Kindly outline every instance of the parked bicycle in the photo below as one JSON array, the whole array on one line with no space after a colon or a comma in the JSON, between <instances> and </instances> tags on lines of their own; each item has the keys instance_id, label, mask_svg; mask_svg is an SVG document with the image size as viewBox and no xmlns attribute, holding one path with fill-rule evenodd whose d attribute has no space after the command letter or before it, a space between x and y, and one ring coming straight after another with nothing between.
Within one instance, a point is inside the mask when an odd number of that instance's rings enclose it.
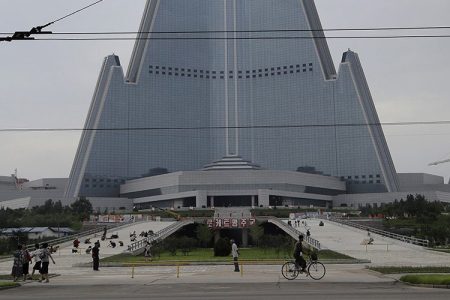
<instances>
[{"instance_id":1,"label":"parked bicycle","mask_svg":"<svg viewBox=\"0 0 450 300\"><path fill-rule=\"evenodd\" d=\"M322 263L317 260L317 256L318 255L314 254L309 256L306 268L307 272L305 274L315 280L320 280L325 276L326 272L326 268ZM299 266L296 265L295 260L290 260L283 264L281 272L284 278L288 280L293 280L297 278L299 274L303 274Z\"/></svg>"}]
</instances>

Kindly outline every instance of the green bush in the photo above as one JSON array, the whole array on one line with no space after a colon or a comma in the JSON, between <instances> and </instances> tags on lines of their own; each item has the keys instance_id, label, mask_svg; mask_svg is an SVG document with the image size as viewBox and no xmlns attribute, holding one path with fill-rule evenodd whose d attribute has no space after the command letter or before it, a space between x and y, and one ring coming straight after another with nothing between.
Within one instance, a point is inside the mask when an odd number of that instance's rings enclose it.
<instances>
[{"instance_id":1,"label":"green bush","mask_svg":"<svg viewBox=\"0 0 450 300\"><path fill-rule=\"evenodd\" d=\"M223 238L219 238L221 239L218 239L214 246L214 256L221 256L219 257L229 256L231 252L231 245L228 239Z\"/></svg>"}]
</instances>

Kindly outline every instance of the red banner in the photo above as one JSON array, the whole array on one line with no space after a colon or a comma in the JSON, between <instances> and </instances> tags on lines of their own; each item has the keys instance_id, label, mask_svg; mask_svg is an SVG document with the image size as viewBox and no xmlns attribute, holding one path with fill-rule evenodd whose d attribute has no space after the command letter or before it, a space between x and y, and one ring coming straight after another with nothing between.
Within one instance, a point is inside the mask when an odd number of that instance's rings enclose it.
<instances>
[{"instance_id":1,"label":"red banner","mask_svg":"<svg viewBox=\"0 0 450 300\"><path fill-rule=\"evenodd\" d=\"M247 228L252 226L256 224L256 219L254 218L248 218L241 219L231 218L226 218L222 219L219 218L215 219L208 219L206 223L209 228Z\"/></svg>"}]
</instances>

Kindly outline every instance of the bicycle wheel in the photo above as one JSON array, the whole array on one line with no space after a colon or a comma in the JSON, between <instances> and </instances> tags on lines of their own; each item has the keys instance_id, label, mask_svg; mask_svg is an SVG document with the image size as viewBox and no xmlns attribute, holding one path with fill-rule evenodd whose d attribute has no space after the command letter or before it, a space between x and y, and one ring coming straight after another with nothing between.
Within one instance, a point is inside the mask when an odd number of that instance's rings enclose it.
<instances>
[{"instance_id":1,"label":"bicycle wheel","mask_svg":"<svg viewBox=\"0 0 450 300\"><path fill-rule=\"evenodd\" d=\"M325 267L322 263L318 262L313 262L309 265L308 270L308 272L310 277L315 280L319 280L323 278L325 275L326 271Z\"/></svg>"},{"instance_id":2,"label":"bicycle wheel","mask_svg":"<svg viewBox=\"0 0 450 300\"><path fill-rule=\"evenodd\" d=\"M294 262L286 262L282 267L282 275L288 280L293 280L297 277L299 273Z\"/></svg>"}]
</instances>

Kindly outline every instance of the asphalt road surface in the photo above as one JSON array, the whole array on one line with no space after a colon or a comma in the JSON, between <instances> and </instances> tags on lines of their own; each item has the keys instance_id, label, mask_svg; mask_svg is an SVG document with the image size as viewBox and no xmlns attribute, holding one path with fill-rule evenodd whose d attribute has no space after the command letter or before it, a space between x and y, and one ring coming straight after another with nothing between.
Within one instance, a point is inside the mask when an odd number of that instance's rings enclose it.
<instances>
[{"instance_id":1,"label":"asphalt road surface","mask_svg":"<svg viewBox=\"0 0 450 300\"><path fill-rule=\"evenodd\" d=\"M73 285L61 285L55 286L42 284L38 285L26 285L19 288L0 291L0 299L14 300L19 299L43 299L48 300L55 299L62 300L80 299L84 300L105 299L111 300L116 299L181 299L185 300L202 299L243 299L247 300L278 299L395 299L421 300L426 299L450 299L450 289L433 289L408 286L401 283L337 283L315 282L290 282L268 283L225 283L165 284L149 284L111 285L83 285L79 286Z\"/></svg>"}]
</instances>

